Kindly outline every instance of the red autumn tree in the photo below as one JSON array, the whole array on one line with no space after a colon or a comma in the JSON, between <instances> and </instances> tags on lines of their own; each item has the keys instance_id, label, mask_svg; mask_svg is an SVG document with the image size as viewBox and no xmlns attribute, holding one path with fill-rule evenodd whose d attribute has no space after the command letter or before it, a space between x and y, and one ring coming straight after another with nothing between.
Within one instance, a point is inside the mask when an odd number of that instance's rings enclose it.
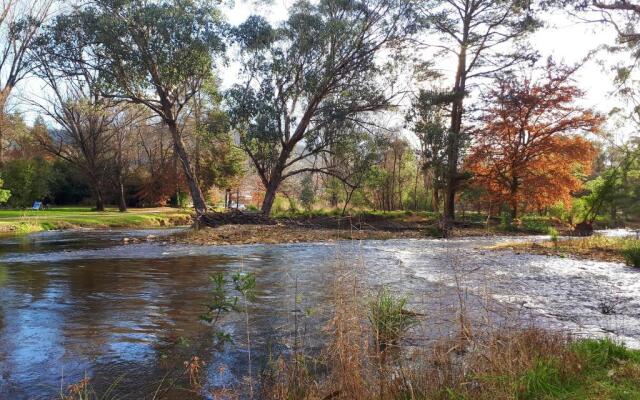
<instances>
[{"instance_id":1,"label":"red autumn tree","mask_svg":"<svg viewBox=\"0 0 640 400\"><path fill-rule=\"evenodd\" d=\"M474 142L467 167L474 175L475 183L486 189L486 196L491 208L508 204L515 219L520 209L541 209L561 201L568 205L572 194L582 186L580 175L589 173L595 153L594 146L587 140L577 134L587 132L597 132L603 119L591 111L574 104L584 93L573 84L572 76L576 69L560 66L548 61L544 77L538 80L508 76L498 79L496 86L488 94L485 99L488 105L481 118L481 127L474 134Z\"/></svg>"}]
</instances>

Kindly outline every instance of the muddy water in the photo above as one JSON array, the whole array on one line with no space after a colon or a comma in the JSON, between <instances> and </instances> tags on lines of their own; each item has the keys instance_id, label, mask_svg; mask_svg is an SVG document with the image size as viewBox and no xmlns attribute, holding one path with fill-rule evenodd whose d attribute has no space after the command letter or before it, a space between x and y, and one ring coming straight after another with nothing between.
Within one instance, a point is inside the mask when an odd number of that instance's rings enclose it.
<instances>
[{"instance_id":1,"label":"muddy water","mask_svg":"<svg viewBox=\"0 0 640 400\"><path fill-rule=\"evenodd\" d=\"M479 248L502 239L406 240L210 247L171 245L143 241L150 231L48 232L20 238L6 238L0 240L0 399L47 399L59 397L60 388L88 376L96 390L103 391L116 381L115 392L130 399L152 398L159 387L158 398L189 399L183 362L196 354L203 359L206 390L234 387L248 375L247 325L243 314L226 314L219 327L232 336L235 344L222 346L217 343L210 327L198 321L210 294L209 276L213 273L254 272L257 280L257 299L248 307L250 344L254 379L274 355L290 352L296 341L313 353L328 335L321 329L329 316L334 277L348 272L358 276L358 285L373 292L383 284L410 295L412 308L426 315L423 324L410 340L420 342L453 332L461 305L478 325L544 325L586 335L612 335L634 346L640 346L640 273L619 264L484 251ZM124 244L123 237L140 237L142 243Z\"/></svg>"}]
</instances>

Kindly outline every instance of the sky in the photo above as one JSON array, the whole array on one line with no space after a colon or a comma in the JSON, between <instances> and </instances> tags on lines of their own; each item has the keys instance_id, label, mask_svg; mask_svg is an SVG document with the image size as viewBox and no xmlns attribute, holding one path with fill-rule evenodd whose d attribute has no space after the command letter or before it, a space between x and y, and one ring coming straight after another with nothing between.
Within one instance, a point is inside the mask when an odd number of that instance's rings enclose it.
<instances>
[{"instance_id":1,"label":"sky","mask_svg":"<svg viewBox=\"0 0 640 400\"><path fill-rule=\"evenodd\" d=\"M604 45L614 44L616 35L613 29L599 24L582 22L562 11L558 11L541 16L546 25L531 36L530 43L539 52L544 60L551 55L555 60L571 64L580 62L592 51ZM610 65L601 65L601 61L610 61L611 56L604 51L600 51L591 57L579 71L576 76L576 83L586 94L580 104L606 114L614 107L621 105L621 101L614 95L613 76ZM222 10L228 22L234 25L241 24L248 16L259 13L275 25L286 17L288 8L294 0L274 0L269 3L237 0L231 8L227 7ZM34 79L27 79L20 87L14 99L17 109L23 112L28 121L33 121L35 113L24 106L22 100L32 98L43 91L42 84ZM221 79L223 89L237 81L239 67L237 63L232 62L217 72ZM448 62L436 66L448 76L453 77L454 63ZM633 132L630 126L625 136ZM442 84L447 85L446 81Z\"/></svg>"}]
</instances>

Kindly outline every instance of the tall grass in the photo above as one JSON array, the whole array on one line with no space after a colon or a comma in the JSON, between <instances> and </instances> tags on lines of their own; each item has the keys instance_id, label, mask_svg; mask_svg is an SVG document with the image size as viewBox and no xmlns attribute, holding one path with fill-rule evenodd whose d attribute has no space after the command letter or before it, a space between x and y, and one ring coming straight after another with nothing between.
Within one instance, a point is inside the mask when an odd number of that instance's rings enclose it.
<instances>
[{"instance_id":1,"label":"tall grass","mask_svg":"<svg viewBox=\"0 0 640 400\"><path fill-rule=\"evenodd\" d=\"M371 324L376 341L380 349L384 350L387 346L396 344L398 340L402 339L410 327L414 326L417 322L415 316L406 310L407 298L396 296L390 292L388 288L383 288L374 299L370 302L368 318Z\"/></svg>"},{"instance_id":2,"label":"tall grass","mask_svg":"<svg viewBox=\"0 0 640 400\"><path fill-rule=\"evenodd\" d=\"M640 241L634 240L625 247L621 252L626 262L629 266L636 267L640 267Z\"/></svg>"},{"instance_id":3,"label":"tall grass","mask_svg":"<svg viewBox=\"0 0 640 400\"><path fill-rule=\"evenodd\" d=\"M640 354L608 339L575 340L565 333L532 328L505 329L475 326L473 335L454 334L431 342L412 344L406 341L418 327L417 320L422 317L406 312L407 299L386 289L380 290L373 300L363 301L361 290L345 284L346 278L334 298L334 315L328 327L331 339L319 356L279 357L278 367L262 385L263 398L277 400L293 399L310 400L341 399L349 400L462 399L510 399L517 400L552 399L601 400L613 398L640 398ZM314 374L307 368L311 359L322 363L324 373Z\"/></svg>"},{"instance_id":4,"label":"tall grass","mask_svg":"<svg viewBox=\"0 0 640 400\"><path fill-rule=\"evenodd\" d=\"M298 329L296 321L294 351L272 356L256 388L255 398L277 400L373 400L445 399L486 400L502 399L525 400L549 399L602 400L615 398L626 399L640 399L640 353L608 339L577 340L565 333L533 328L511 328L491 326L469 326L474 323L467 319L448 335L428 341L412 340L411 335L420 336L425 333L417 330L430 327L428 318L407 310L409 299L384 288L372 296L360 286L358 268L337 270L332 278L329 317L325 326L320 327L327 335L328 340L319 353L308 353L298 340ZM195 393L202 388L200 359L193 358L185 365L187 378ZM256 282L238 275L234 282L234 289L251 301L249 292ZM84 392L77 390L63 400L94 400L98 397L84 397ZM233 393L242 393L243 388L253 390L253 382L249 381ZM461 299L457 315L466 315L466 306ZM217 303L227 306L227 295L220 295ZM461 281L456 281L460 297L464 296ZM218 398L237 398L232 396Z\"/></svg>"}]
</instances>

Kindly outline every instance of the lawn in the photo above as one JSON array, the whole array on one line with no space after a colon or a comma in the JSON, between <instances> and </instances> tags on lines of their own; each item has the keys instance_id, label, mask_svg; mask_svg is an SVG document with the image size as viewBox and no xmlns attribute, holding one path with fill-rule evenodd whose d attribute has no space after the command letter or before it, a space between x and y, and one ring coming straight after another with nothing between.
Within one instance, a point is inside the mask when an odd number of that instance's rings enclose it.
<instances>
[{"instance_id":1,"label":"lawn","mask_svg":"<svg viewBox=\"0 0 640 400\"><path fill-rule=\"evenodd\" d=\"M45 230L66 229L81 227L88 228L140 228L181 225L190 223L192 213L188 210L171 208L157 208L131 209L127 212L121 213L115 208L110 208L102 212L93 211L87 207L58 207L45 210L0 210L0 233L27 233Z\"/></svg>"}]
</instances>

